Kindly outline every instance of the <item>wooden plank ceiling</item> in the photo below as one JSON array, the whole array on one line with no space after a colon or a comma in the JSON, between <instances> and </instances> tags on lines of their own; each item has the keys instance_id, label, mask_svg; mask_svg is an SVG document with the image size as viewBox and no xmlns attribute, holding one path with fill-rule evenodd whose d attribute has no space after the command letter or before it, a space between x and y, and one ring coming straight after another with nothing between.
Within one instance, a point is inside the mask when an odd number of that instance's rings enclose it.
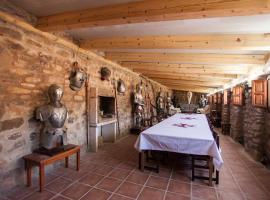
<instances>
[{"instance_id":1,"label":"wooden plank ceiling","mask_svg":"<svg viewBox=\"0 0 270 200\"><path fill-rule=\"evenodd\" d=\"M98 38L89 38L81 41L81 47L87 49L96 50L104 52L106 58L117 62L123 66L148 77L173 89L180 90L200 92L208 92L212 89L220 88L225 84L240 76L248 74L251 69L264 67L266 63L266 52L270 52L270 34L266 33L203 34L183 35L157 35L154 33L151 35L129 36ZM40 17L38 20L37 28L46 31L63 31L93 27L111 27L119 25L129 25L137 23L151 23L163 21L197 19L203 19L217 17L242 16L249 16L270 13L270 0L155 0L147 0L136 2L106 6L99 8L93 8Z\"/></svg>"}]
</instances>

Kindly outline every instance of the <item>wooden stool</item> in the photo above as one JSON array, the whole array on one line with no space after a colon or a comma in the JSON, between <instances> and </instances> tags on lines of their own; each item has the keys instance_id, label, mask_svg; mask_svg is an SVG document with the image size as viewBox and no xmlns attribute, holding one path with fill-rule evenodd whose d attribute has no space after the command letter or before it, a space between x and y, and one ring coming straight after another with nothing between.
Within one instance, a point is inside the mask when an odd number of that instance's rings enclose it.
<instances>
[{"instance_id":1,"label":"wooden stool","mask_svg":"<svg viewBox=\"0 0 270 200\"><path fill-rule=\"evenodd\" d=\"M35 165L39 167L39 176L40 192L42 192L44 188L44 184L45 176L44 170L45 166L53 163L57 161L65 159L65 167L68 168L68 161L70 155L76 154L76 160L77 158L76 167L77 171L79 171L80 157L80 147L76 145L68 145L68 150L64 150L52 156L44 155L45 154L34 153L24 156L23 158L25 162L25 166L27 173L27 186L31 186L32 182L32 175L31 170L32 172L32 166L36 166Z\"/></svg>"}]
</instances>

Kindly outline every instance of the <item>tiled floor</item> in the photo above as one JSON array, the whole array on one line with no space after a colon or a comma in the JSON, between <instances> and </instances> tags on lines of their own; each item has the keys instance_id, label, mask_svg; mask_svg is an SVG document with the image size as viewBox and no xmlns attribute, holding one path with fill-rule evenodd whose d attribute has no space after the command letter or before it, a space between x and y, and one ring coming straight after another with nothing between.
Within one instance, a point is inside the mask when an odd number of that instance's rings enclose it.
<instances>
[{"instance_id":1,"label":"tiled floor","mask_svg":"<svg viewBox=\"0 0 270 200\"><path fill-rule=\"evenodd\" d=\"M159 174L150 171L140 172L137 168L137 164L138 154L133 146L137 136L131 135L120 140L114 144L106 144L100 149L98 153L88 153L81 158L81 168L80 172L76 172L74 168L67 169L60 167L46 174L46 190L42 193L37 192L37 187L27 188L23 186L15 188L4 196L3 199L21 200L19 199L32 200L45 200L49 199L58 200L78 199L87 200L127 200L131 199L146 200L186 200L190 199L197 200L240 200L244 199L249 200L270 200L270 171L266 169L261 165L251 160L246 154L241 146L232 141L229 137L223 136L221 138L222 153L225 163L220 174L220 184L209 187L206 182L200 181L190 182L190 159L186 156L170 155L170 164L164 165L163 164Z\"/></svg>"}]
</instances>

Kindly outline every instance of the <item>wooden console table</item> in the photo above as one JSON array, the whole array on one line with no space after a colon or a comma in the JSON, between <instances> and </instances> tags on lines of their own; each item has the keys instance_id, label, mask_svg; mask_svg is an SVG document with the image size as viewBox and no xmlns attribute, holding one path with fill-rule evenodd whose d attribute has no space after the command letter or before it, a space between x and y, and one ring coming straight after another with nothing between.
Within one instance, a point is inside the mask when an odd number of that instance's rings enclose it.
<instances>
[{"instance_id":1,"label":"wooden console table","mask_svg":"<svg viewBox=\"0 0 270 200\"><path fill-rule=\"evenodd\" d=\"M45 166L53 163L57 161L65 159L65 167L68 168L69 155L70 156L76 153L76 161L77 159L76 166L76 170L79 171L80 157L80 147L76 145L69 145L69 149L68 150L64 150L52 156L49 156L37 153L33 153L25 156L23 158L25 162L25 166L27 173L27 186L31 186L32 182L32 166L38 166L39 168L39 180L40 192L42 192L44 188L45 176L45 172L44 170Z\"/></svg>"}]
</instances>

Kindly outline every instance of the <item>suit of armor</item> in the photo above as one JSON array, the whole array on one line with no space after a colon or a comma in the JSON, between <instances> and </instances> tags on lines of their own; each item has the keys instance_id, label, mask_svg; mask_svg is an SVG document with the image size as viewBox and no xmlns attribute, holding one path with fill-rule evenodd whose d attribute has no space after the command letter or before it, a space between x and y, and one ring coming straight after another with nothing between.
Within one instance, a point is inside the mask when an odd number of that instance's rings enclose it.
<instances>
[{"instance_id":1,"label":"suit of armor","mask_svg":"<svg viewBox=\"0 0 270 200\"><path fill-rule=\"evenodd\" d=\"M134 117L135 128L141 128L142 126L144 110L144 99L142 93L142 86L141 84L137 84L136 89L136 91L134 95L134 104L135 108Z\"/></svg>"},{"instance_id":2,"label":"suit of armor","mask_svg":"<svg viewBox=\"0 0 270 200\"><path fill-rule=\"evenodd\" d=\"M172 101L170 96L167 96L166 103L166 107L167 115L171 115L171 113L170 110L171 112Z\"/></svg>"},{"instance_id":3,"label":"suit of armor","mask_svg":"<svg viewBox=\"0 0 270 200\"><path fill-rule=\"evenodd\" d=\"M60 101L63 95L63 91L62 88L57 85L54 84L49 87L48 94L50 100L49 104L38 107L36 113L36 118L43 122L44 122L44 129L42 130L41 141L41 146L47 149L52 149L56 147L62 146L67 144L67 140L66 129L64 126L66 120L68 116L68 114L66 106L61 103Z\"/></svg>"},{"instance_id":4,"label":"suit of armor","mask_svg":"<svg viewBox=\"0 0 270 200\"><path fill-rule=\"evenodd\" d=\"M158 95L156 103L157 107L157 115L163 115L164 111L164 100L162 96L161 92L159 92Z\"/></svg>"},{"instance_id":5,"label":"suit of armor","mask_svg":"<svg viewBox=\"0 0 270 200\"><path fill-rule=\"evenodd\" d=\"M204 95L202 95L200 101L199 102L199 106L200 108L204 108L207 104L207 100Z\"/></svg>"},{"instance_id":6,"label":"suit of armor","mask_svg":"<svg viewBox=\"0 0 270 200\"><path fill-rule=\"evenodd\" d=\"M87 74L81 69L78 67L78 63L76 61L74 64L74 68L71 72L69 77L70 85L69 85L71 89L75 91L79 91L81 89L85 82L87 78Z\"/></svg>"}]
</instances>

